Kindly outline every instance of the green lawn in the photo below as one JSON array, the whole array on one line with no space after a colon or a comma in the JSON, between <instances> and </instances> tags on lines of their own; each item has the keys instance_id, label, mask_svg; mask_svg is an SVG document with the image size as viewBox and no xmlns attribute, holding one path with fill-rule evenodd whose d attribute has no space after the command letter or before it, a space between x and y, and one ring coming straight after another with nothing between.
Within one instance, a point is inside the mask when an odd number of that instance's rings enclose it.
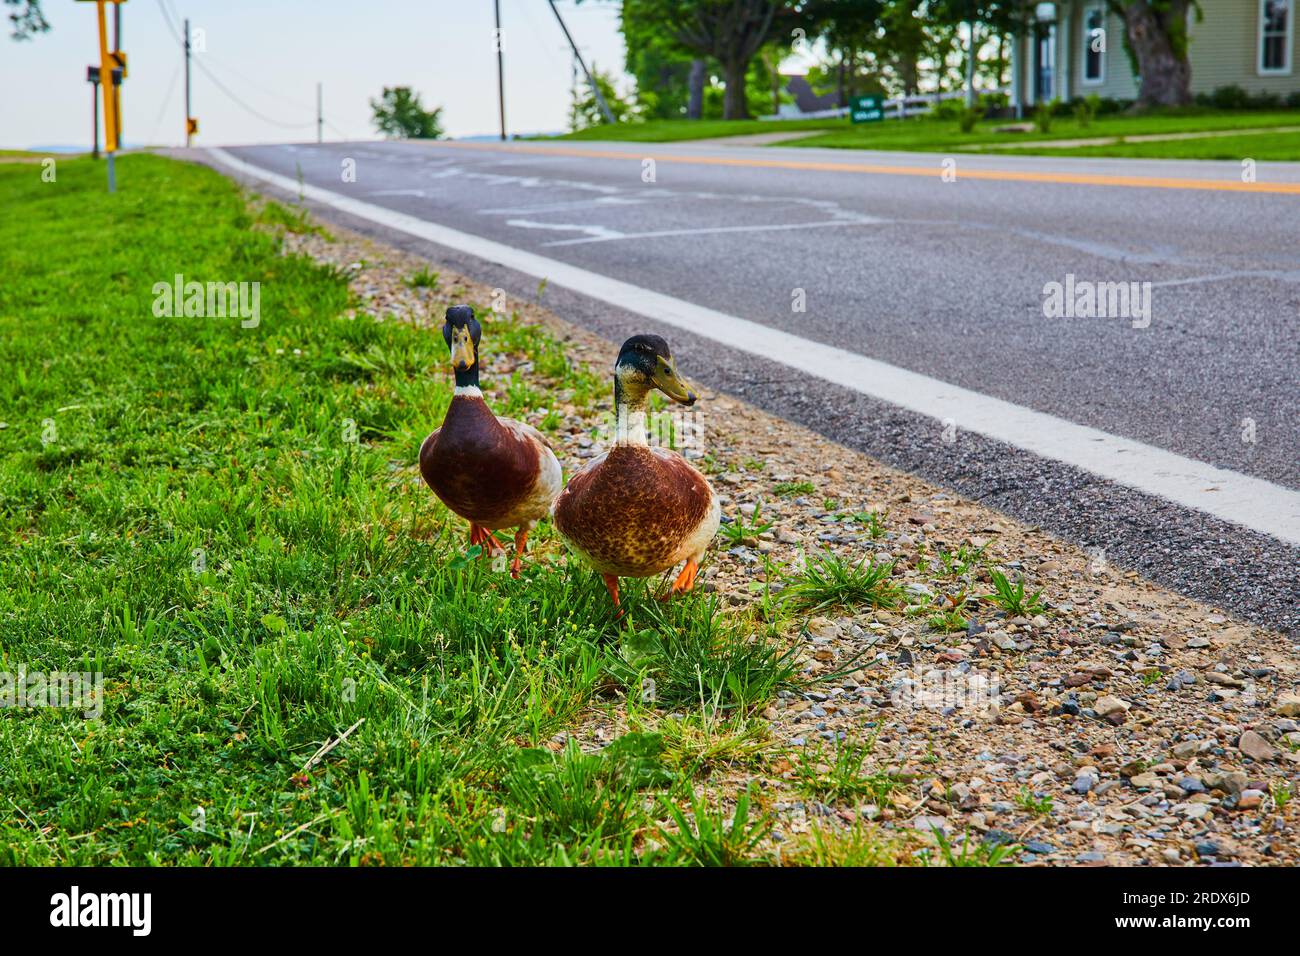
<instances>
[{"instance_id":1,"label":"green lawn","mask_svg":"<svg viewBox=\"0 0 1300 956\"><path fill-rule=\"evenodd\" d=\"M627 123L614 126L598 126L554 137L555 139L621 141L668 142L741 135L812 130L839 130L847 124L847 120L835 119L776 121L752 120L733 121L713 120L688 121L684 120L658 120L639 123Z\"/></svg>"},{"instance_id":2,"label":"green lawn","mask_svg":"<svg viewBox=\"0 0 1300 956\"><path fill-rule=\"evenodd\" d=\"M105 195L102 162L62 160L54 184L29 165L0 166L4 268L0 308L0 670L103 672L102 718L51 708L0 710L0 864L698 863L761 860L769 812L755 803L733 830L693 743L707 724L710 754L726 753L732 726L754 761L752 711L801 678L761 617L724 614L706 594L661 606L631 584L632 620L620 628L595 575L565 565L546 525L520 582L463 555L466 525L437 504L412 468L420 440L441 418L451 392L441 336L405 323L345 317L350 298L344 276L301 258L281 256L270 224L256 230L244 196L214 171L138 154L120 160L117 196ZM572 387L581 406L606 398L604 381L572 368L560 348L536 329L505 321L490 325L483 348L534 362L528 381L492 382L495 410L518 415L544 404L551 389ZM261 283L260 324L245 328L237 318L155 317L153 284L186 279ZM557 733L615 708L645 732L626 735L598 755L546 746ZM273 206L260 220L292 229L303 217ZM656 700L640 704L644 677L655 678Z\"/></svg>"},{"instance_id":3,"label":"green lawn","mask_svg":"<svg viewBox=\"0 0 1300 956\"><path fill-rule=\"evenodd\" d=\"M1072 117L1055 117L1048 132L996 132L996 128L1011 125L1011 121L981 121L970 133L963 133L955 120L916 119L854 125L845 120L815 120L784 122L664 121L588 129L562 138L662 142L779 131L820 130L819 134L779 145L786 146L902 151L963 152L977 146L983 151L1023 154L1171 157L1175 158L1300 160L1300 133L1273 133L1135 144L1125 143L1064 149L1014 147L1014 143L1287 126L1300 126L1300 110L1270 111L1199 111L1143 116L1109 115L1095 119L1085 128Z\"/></svg>"}]
</instances>

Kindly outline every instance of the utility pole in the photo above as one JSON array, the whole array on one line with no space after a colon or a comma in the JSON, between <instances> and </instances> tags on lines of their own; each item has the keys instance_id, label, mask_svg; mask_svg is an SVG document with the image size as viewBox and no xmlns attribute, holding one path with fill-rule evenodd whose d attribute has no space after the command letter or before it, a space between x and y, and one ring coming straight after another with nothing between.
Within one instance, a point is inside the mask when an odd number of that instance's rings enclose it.
<instances>
[{"instance_id":1,"label":"utility pole","mask_svg":"<svg viewBox=\"0 0 1300 956\"><path fill-rule=\"evenodd\" d=\"M322 85L319 81L317 84L317 144L323 143L323 123L322 100Z\"/></svg>"},{"instance_id":2,"label":"utility pole","mask_svg":"<svg viewBox=\"0 0 1300 956\"><path fill-rule=\"evenodd\" d=\"M501 27L500 8L500 0L494 0L495 28L494 40L497 56L498 88L499 98L500 138L503 142L507 139L505 114L504 91L503 39Z\"/></svg>"},{"instance_id":3,"label":"utility pole","mask_svg":"<svg viewBox=\"0 0 1300 956\"><path fill-rule=\"evenodd\" d=\"M582 59L577 47L564 22L553 0L548 0L549 5L561 27L566 39L585 75L607 123L614 124L615 120L612 113L595 80Z\"/></svg>"},{"instance_id":4,"label":"utility pole","mask_svg":"<svg viewBox=\"0 0 1300 956\"><path fill-rule=\"evenodd\" d=\"M187 17L184 21L184 35L183 39L184 51L185 85L186 148L192 146L192 135L196 126L192 117L191 106L191 61L190 22Z\"/></svg>"},{"instance_id":5,"label":"utility pole","mask_svg":"<svg viewBox=\"0 0 1300 956\"><path fill-rule=\"evenodd\" d=\"M100 67L91 65L87 67L87 80L92 86L92 159L98 159L100 155L99 148L99 111L98 102L100 78Z\"/></svg>"}]
</instances>

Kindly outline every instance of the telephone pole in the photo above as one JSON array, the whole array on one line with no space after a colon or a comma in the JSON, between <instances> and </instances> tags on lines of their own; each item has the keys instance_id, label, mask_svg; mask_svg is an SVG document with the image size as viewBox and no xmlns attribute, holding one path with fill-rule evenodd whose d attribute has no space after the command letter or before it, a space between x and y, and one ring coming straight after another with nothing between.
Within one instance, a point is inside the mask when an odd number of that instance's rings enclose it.
<instances>
[{"instance_id":1,"label":"telephone pole","mask_svg":"<svg viewBox=\"0 0 1300 956\"><path fill-rule=\"evenodd\" d=\"M500 6L500 0L494 0L495 26L494 44L496 48L497 58L500 128L500 138L503 142L507 139L506 128L504 96L503 38L501 29Z\"/></svg>"},{"instance_id":2,"label":"telephone pole","mask_svg":"<svg viewBox=\"0 0 1300 956\"><path fill-rule=\"evenodd\" d=\"M191 59L190 22L187 17L184 21L184 35L183 39L184 51L185 83L186 148L192 146L192 135L194 128L191 109Z\"/></svg>"},{"instance_id":3,"label":"telephone pole","mask_svg":"<svg viewBox=\"0 0 1300 956\"><path fill-rule=\"evenodd\" d=\"M553 0L547 0L573 52L575 58L581 67L587 79L596 100L607 123L614 124L615 120L608 104L599 88L595 79L587 68L578 50L577 46L569 32Z\"/></svg>"}]
</instances>

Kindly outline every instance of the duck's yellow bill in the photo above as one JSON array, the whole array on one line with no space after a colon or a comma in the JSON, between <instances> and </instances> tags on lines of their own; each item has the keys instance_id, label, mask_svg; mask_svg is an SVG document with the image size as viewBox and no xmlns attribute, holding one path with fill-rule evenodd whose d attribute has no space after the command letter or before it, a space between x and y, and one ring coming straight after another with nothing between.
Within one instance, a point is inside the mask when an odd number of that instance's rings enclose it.
<instances>
[{"instance_id":1,"label":"duck's yellow bill","mask_svg":"<svg viewBox=\"0 0 1300 956\"><path fill-rule=\"evenodd\" d=\"M468 329L460 328L454 330L452 334L451 351L451 360L454 368L460 370L467 370L475 364L475 357L472 339Z\"/></svg>"},{"instance_id":2,"label":"duck's yellow bill","mask_svg":"<svg viewBox=\"0 0 1300 956\"><path fill-rule=\"evenodd\" d=\"M697 399L697 395L687 382L678 375L674 367L666 362L661 361L657 366L653 379L655 386L672 399L686 405L692 405Z\"/></svg>"}]
</instances>

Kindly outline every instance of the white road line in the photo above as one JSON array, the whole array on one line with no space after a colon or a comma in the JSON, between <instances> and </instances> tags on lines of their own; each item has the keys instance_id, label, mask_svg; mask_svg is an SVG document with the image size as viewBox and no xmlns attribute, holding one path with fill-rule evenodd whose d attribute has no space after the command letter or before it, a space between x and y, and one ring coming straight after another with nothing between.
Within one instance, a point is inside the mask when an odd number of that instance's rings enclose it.
<instances>
[{"instance_id":1,"label":"white road line","mask_svg":"<svg viewBox=\"0 0 1300 956\"><path fill-rule=\"evenodd\" d=\"M1204 463L1151 446L949 384L936 379L605 276L572 265L345 196L247 163L218 148L208 154L234 170L343 212L491 262L692 333L943 422L950 418L958 427L1274 537L1292 546L1300 546L1300 492Z\"/></svg>"}]
</instances>

